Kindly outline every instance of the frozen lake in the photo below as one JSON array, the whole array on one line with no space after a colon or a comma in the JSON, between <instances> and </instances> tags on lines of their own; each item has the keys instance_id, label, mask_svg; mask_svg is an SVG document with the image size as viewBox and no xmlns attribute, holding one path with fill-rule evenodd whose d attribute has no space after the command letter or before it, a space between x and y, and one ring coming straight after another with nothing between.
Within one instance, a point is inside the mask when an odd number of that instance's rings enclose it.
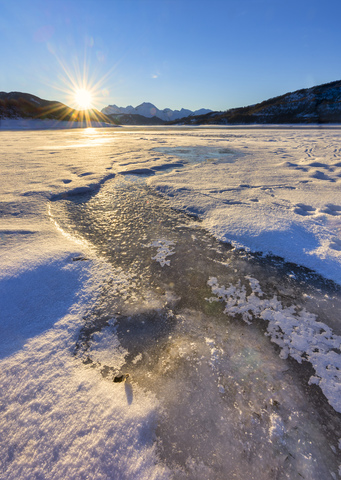
<instances>
[{"instance_id":1,"label":"frozen lake","mask_svg":"<svg viewBox=\"0 0 341 480\"><path fill-rule=\"evenodd\" d=\"M49 478L92 478L260 479L339 478L341 421L340 386L340 320L341 292L338 284L301 264L277 256L236 247L213 236L212 215L227 208L237 223L240 208L253 204L255 218L265 193L269 212L282 203L286 205L281 224L288 220L288 203L276 193L292 196L291 218L302 217L309 223L298 223L319 238L318 223L330 229L330 244L337 247L338 205L334 197L338 187L338 158L332 157L324 198L329 212L303 198L314 191L320 199L320 177L298 178L279 177L278 167L272 186L255 174L253 183L245 181L243 169L250 169L254 158L245 146L273 161L274 151L291 156L303 138L338 156L335 144L339 132L303 131L266 131L214 129L118 129L114 131L32 132L6 132L5 158L1 162L8 179L3 188L3 226L2 235L4 302L2 353L2 427L1 454L7 478L33 478L39 474ZM131 375L125 383L113 383L114 378L126 373ZM269 153L267 141L283 142ZM288 231L278 229L274 240L280 240ZM306 249L312 237L301 234ZM211 192L199 188L206 180ZM214 189L208 172L215 172ZM9 319L13 318L16 328L11 330ZM83 451L82 459L77 460L77 450ZM24 169L26 177L14 177ZM196 179L197 191L188 179ZM222 216L214 225L222 228ZM38 452L31 461L30 450Z\"/></svg>"},{"instance_id":2,"label":"frozen lake","mask_svg":"<svg viewBox=\"0 0 341 480\"><path fill-rule=\"evenodd\" d=\"M284 361L266 334L266 325L252 309L251 297L259 298L264 305L272 301L274 316L286 311L303 323L305 308L339 331L340 288L305 269L272 257L265 258L233 250L229 245L220 243L204 231L198 221L171 208L168 202L148 189L144 181L136 176L125 176L109 181L94 198L89 199L78 196L71 201L56 201L51 208L51 214L61 228L71 234L85 239L118 270L122 268L128 281L123 294L115 282L104 281L103 292L96 305L86 317L75 347L75 354L89 368L95 368L107 380L128 372L131 377L125 387L128 401L133 401L133 388L135 384L154 393L163 407L156 430L159 456L176 473L177 478L226 478L235 475L240 478L259 478L257 470L262 468L264 478L324 477L338 465L330 446L341 437L340 420L316 386L307 386L314 369L293 361ZM217 302L209 286L213 284L230 286L232 306L224 311L225 301ZM311 318L306 320L307 336L316 330L309 341L318 346L320 331L315 328ZM296 325L291 333L285 332L280 346L293 343ZM112 353L113 345L125 352L118 358ZM198 468L201 463L205 466L204 473ZM301 352L305 361L310 354Z\"/></svg>"}]
</instances>

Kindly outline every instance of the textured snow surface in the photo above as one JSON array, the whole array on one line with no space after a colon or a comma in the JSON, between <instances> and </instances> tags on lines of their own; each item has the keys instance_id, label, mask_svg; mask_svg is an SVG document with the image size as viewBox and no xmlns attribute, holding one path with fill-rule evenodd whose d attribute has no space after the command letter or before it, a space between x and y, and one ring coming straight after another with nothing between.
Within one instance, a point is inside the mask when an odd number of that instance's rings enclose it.
<instances>
[{"instance_id":1,"label":"textured snow surface","mask_svg":"<svg viewBox=\"0 0 341 480\"><path fill-rule=\"evenodd\" d=\"M238 128L227 131L219 130L203 133L197 132L182 138L172 139L165 142L170 146L174 145L174 156L181 145L183 159L186 148L190 157L200 144L208 148L227 149L235 152L234 156L228 155L225 162L218 154L207 161L182 170L151 178L148 182L162 193L170 197L174 206L198 215L203 219L203 224L214 236L235 246L265 253L272 253L292 262L306 266L341 284L341 129L246 129Z\"/></svg>"},{"instance_id":2,"label":"textured snow surface","mask_svg":"<svg viewBox=\"0 0 341 480\"><path fill-rule=\"evenodd\" d=\"M14 480L35 478L54 479L68 478L87 479L150 479L169 478L167 470L158 460L155 452L154 433L158 403L152 395L142 392L138 388L128 389L126 384L115 384L110 380L105 381L73 356L76 339L83 324L83 317L100 293L103 281L112 278L122 295L126 291L128 280L120 271L113 272L107 264L95 258L90 246L80 239L65 234L49 216L48 198L67 190L80 189L91 192L107 176L112 162L113 146L106 148L107 140L91 129L73 131L1 132L1 172L0 283L1 308L0 317L0 396L1 400L0 427L1 478ZM110 321L108 327L92 338L91 351L98 361L109 360L119 367L126 353L115 339L115 324Z\"/></svg>"},{"instance_id":3,"label":"textured snow surface","mask_svg":"<svg viewBox=\"0 0 341 480\"><path fill-rule=\"evenodd\" d=\"M152 394L128 382L117 384L98 375L91 365L85 365L72 353L85 316L101 293L104 281L111 281L123 295L129 288L129 278L97 255L86 241L65 233L49 216L49 203L51 198L73 198L76 193L94 193L106 179L133 170L149 175L149 186L169 197L173 206L201 216L205 227L216 236L237 246L276 254L314 269L341 284L341 161L340 130L184 129L121 128L50 131L0 131L1 216L0 237L0 400L0 434L1 478L8 480L45 479L149 479L184 478L172 473L159 457L155 444L155 432L162 406ZM280 304L276 298L264 298L256 279L249 277L250 292L239 285L221 285L213 278L209 279L212 294L226 304L226 311L251 322L251 315L267 322L268 335L281 349L282 357L291 356L298 361L310 360L316 372L310 381L319 385L333 407L339 412L339 337L307 311ZM228 395L242 363L247 371L250 361L259 362L250 372L258 372L261 357L269 391L279 374L278 357L272 352L263 352L255 339L252 349L241 354L241 334L229 332L231 355L227 356L223 336L219 343L203 322L204 347L189 336L174 340L173 350L165 353L164 361L172 371L178 360L196 354L198 365L207 349L209 358L207 384L217 388L216 396ZM208 413L207 426L218 435L225 435L241 478L245 478L243 458L254 453L245 432L260 426L274 445L285 444L284 421L280 414L250 407L243 389L244 375L240 373L240 402L228 412L220 406ZM121 366L127 353L115 333L115 318L110 318L105 328L92 336L89 348L96 361ZM301 432L309 423L303 411L285 419L286 427L305 438L304 442L290 444L289 453L298 448L297 462L307 478L318 478L315 460L320 452L316 446L312 457L308 439L314 437L314 425L308 433ZM190 431L183 431L181 404L169 394L175 425L183 442L187 468L193 478L208 479L213 472L195 457L195 441L204 442L206 435L193 439ZM169 239L158 238L149 248L155 261L168 265L175 246ZM281 390L282 375L277 387L281 403L291 405L291 392ZM191 400L196 419L206 414L200 399ZM194 163L192 154L198 155L208 147L209 157ZM221 372L223 363L231 370L231 379L223 379ZM259 472L268 456L260 442L263 458L255 467ZM274 449L268 466L282 457ZM178 392L175 380L167 392ZM182 152L181 163L175 151L180 148ZM243 418L254 419L245 426ZM185 388L179 395L191 395Z\"/></svg>"},{"instance_id":4,"label":"textured snow surface","mask_svg":"<svg viewBox=\"0 0 341 480\"><path fill-rule=\"evenodd\" d=\"M0 364L1 405L0 426L1 430L0 445L2 467L0 477L13 480L34 478L55 479L68 478L87 479L170 478L165 468L156 465L157 460L153 438L158 404L154 397L136 390L128 391L126 385L103 380L89 367L85 368L72 354L77 333L82 325L82 318L92 297L96 297L101 279L113 276L124 292L126 280L117 272L112 272L100 262L74 262L70 256L66 256L40 267L30 269L17 278L12 278L12 285L5 290L1 302L7 309L1 312L1 327L10 319L10 327L1 338L1 352L13 355L3 355ZM110 361L119 366L125 353L114 336L114 325L112 324L92 338L91 352L98 361Z\"/></svg>"}]
</instances>

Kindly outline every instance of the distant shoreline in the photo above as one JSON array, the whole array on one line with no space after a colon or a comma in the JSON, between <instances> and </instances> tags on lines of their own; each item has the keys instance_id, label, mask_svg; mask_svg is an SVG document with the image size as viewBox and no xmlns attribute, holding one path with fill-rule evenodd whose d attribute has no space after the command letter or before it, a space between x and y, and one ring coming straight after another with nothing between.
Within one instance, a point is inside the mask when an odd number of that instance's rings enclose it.
<instances>
[{"instance_id":1,"label":"distant shoreline","mask_svg":"<svg viewBox=\"0 0 341 480\"><path fill-rule=\"evenodd\" d=\"M74 128L120 128L136 130L143 129L153 130L151 129L162 130L178 129L189 130L207 129L218 130L238 130L242 129L249 130L253 130L257 129L266 130L277 129L275 130L304 129L341 129L341 124L251 124L245 125L241 124L235 125L150 125L119 125L109 124L102 122L91 122L89 125L84 122L78 122L58 121L50 119L37 119L27 118L29 119L19 118L15 119L9 118L0 118L0 131L23 130L76 129Z\"/></svg>"},{"instance_id":2,"label":"distant shoreline","mask_svg":"<svg viewBox=\"0 0 341 480\"><path fill-rule=\"evenodd\" d=\"M77 122L61 121L49 119L17 118L18 119L6 118L0 118L0 131L13 130L36 130L63 129L86 128L108 128L117 127L117 125L102 123L104 122L91 122L91 124L87 124L86 122Z\"/></svg>"}]
</instances>

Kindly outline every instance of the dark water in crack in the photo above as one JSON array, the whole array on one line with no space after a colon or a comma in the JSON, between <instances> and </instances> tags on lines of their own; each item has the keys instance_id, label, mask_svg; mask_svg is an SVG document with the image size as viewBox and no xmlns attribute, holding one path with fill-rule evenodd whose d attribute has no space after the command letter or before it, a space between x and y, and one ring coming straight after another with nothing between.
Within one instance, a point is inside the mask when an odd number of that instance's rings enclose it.
<instances>
[{"instance_id":1,"label":"dark water in crack","mask_svg":"<svg viewBox=\"0 0 341 480\"><path fill-rule=\"evenodd\" d=\"M84 326L75 347L75 353L84 363L85 368L97 368L107 382L116 376L129 371L130 379L125 385L128 403L134 402L134 385L153 392L160 400L161 410L156 432L159 458L173 470L175 479L264 479L301 478L318 479L337 478L341 458L338 443L341 433L340 415L335 412L317 386L307 384L314 370L308 362L298 363L291 358L280 359L280 348L265 335L267 324L248 306L260 287L264 293L261 302L275 298L281 312L296 305L296 317L305 308L339 334L340 289L304 268L284 263L281 259L235 251L228 245L218 242L202 229L199 221L169 207L168 202L148 189L139 178L118 176L109 182L92 198L76 197L71 201L59 201L52 204L52 214L63 229L83 238L124 277L124 281L105 280L96 304L84 320ZM231 286L233 299L230 310L224 313L225 302L217 300L208 282L213 276L217 285ZM124 355L124 363L115 363L115 356L104 361L96 354L108 344L108 338ZM250 298L243 311L243 298Z\"/></svg>"}]
</instances>

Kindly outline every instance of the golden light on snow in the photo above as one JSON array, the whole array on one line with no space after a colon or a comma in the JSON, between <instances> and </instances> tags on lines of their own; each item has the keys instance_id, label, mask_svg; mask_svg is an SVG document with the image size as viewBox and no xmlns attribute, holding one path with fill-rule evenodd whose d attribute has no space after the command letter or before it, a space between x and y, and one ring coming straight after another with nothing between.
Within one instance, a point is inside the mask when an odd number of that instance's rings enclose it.
<instances>
[{"instance_id":1,"label":"golden light on snow","mask_svg":"<svg viewBox=\"0 0 341 480\"><path fill-rule=\"evenodd\" d=\"M85 110L91 108L92 108L92 102L93 100L91 91L84 88L82 88L76 90L74 96L75 101L79 110Z\"/></svg>"}]
</instances>

